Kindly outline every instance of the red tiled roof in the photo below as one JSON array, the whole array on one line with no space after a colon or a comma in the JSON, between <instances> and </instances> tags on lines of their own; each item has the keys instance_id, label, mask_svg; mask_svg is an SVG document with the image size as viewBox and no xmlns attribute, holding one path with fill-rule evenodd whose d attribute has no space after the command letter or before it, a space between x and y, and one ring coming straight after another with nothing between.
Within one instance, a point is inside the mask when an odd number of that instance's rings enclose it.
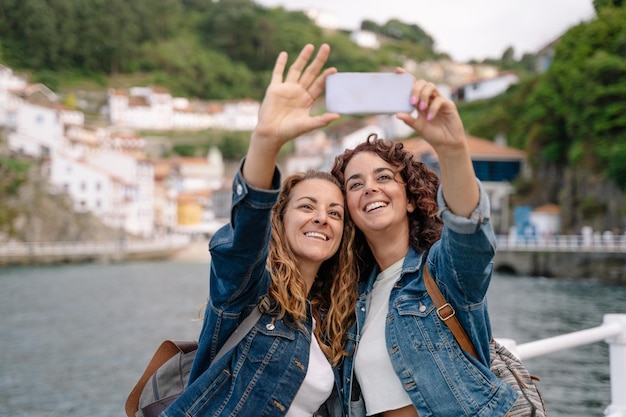
<instances>
[{"instance_id":1,"label":"red tiled roof","mask_svg":"<svg viewBox=\"0 0 626 417\"><path fill-rule=\"evenodd\" d=\"M526 158L526 153L518 149L500 145L488 140L468 135L467 140L469 147L471 156L476 157L489 159L512 160L521 160ZM431 153L433 157L438 157L431 145L422 138L414 138L401 141L406 148L417 155L421 155L425 153Z\"/></svg>"}]
</instances>

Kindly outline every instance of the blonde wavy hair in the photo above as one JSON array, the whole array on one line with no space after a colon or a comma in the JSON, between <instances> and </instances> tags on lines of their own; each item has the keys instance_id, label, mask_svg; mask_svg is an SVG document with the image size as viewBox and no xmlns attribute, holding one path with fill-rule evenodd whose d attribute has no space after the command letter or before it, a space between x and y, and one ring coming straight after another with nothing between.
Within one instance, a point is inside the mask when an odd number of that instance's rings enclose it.
<instances>
[{"instance_id":1,"label":"blonde wavy hair","mask_svg":"<svg viewBox=\"0 0 626 417\"><path fill-rule=\"evenodd\" d=\"M307 300L311 302L313 316L317 323L314 333L322 349L332 364L337 365L346 353L344 348L346 331L354 323L358 278L357 263L353 260L352 247L355 236L355 228L346 208L344 216L344 226L342 240L336 253L321 265L314 283L308 295L306 285L299 270L295 255L285 239L284 218L285 211L290 200L293 188L298 184L309 179L323 179L335 185L345 194L343 187L334 176L326 172L310 170L304 173L297 173L286 178L271 215L271 236L267 261L267 267L272 277L268 294L277 304L279 318L290 317L298 326L307 318Z\"/></svg>"}]
</instances>

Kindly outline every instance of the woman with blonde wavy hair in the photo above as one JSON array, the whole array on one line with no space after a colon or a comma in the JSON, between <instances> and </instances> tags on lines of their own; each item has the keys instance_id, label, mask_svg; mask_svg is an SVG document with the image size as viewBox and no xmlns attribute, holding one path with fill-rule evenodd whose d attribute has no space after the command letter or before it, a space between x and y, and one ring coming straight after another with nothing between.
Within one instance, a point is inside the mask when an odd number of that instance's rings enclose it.
<instances>
[{"instance_id":1,"label":"woman with blonde wavy hair","mask_svg":"<svg viewBox=\"0 0 626 417\"><path fill-rule=\"evenodd\" d=\"M335 68L322 69L329 55L329 45L322 45L314 59L307 65L314 52L314 45L306 45L284 76L287 53L279 54L260 110L258 123L251 135L248 152L234 178L230 222L213 235L209 245L211 256L209 294L197 353L185 391L162 413L162 417L249 416L272 416L309 417L314 415L342 416L342 409L338 367L345 355L346 333L355 320L357 277L351 249L355 234L353 224L349 221L342 186L329 172L309 171L289 176L282 184L276 162L281 147L295 137L328 124L340 116L335 114L310 115L312 105L323 91L326 77ZM263 305L261 317L239 344L217 360L216 354L247 315L259 304Z\"/></svg>"},{"instance_id":2,"label":"woman with blonde wavy hair","mask_svg":"<svg viewBox=\"0 0 626 417\"><path fill-rule=\"evenodd\" d=\"M273 209L271 221L272 228L267 266L272 276L269 293L278 303L281 317L288 315L300 323L306 319L306 303L311 302L313 316L318 324L314 329L322 350L333 364L337 364L344 355L344 341L345 333L354 320L353 308L356 303L356 273L353 269L352 243L354 239L355 230L352 222L345 222L343 241L338 251L329 259L321 264L310 291L302 277L296 256L285 238L286 234L284 219L293 188L311 178L323 180L336 185L338 189L342 190L341 184L330 173L318 171L307 171L306 173L294 174L285 180L277 202Z\"/></svg>"}]
</instances>

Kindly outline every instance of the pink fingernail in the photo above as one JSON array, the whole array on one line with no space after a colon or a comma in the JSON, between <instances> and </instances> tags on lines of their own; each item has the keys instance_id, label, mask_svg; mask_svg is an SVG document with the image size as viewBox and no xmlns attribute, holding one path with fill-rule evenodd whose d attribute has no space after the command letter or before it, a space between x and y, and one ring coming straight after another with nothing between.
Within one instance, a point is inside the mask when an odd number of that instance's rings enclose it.
<instances>
[{"instance_id":1,"label":"pink fingernail","mask_svg":"<svg viewBox=\"0 0 626 417\"><path fill-rule=\"evenodd\" d=\"M433 115L430 113L428 113L427 116L427 121L431 121L433 119Z\"/></svg>"},{"instance_id":2,"label":"pink fingernail","mask_svg":"<svg viewBox=\"0 0 626 417\"><path fill-rule=\"evenodd\" d=\"M410 99L410 103L411 105L415 105L417 102L417 97L415 96L411 96Z\"/></svg>"},{"instance_id":3,"label":"pink fingernail","mask_svg":"<svg viewBox=\"0 0 626 417\"><path fill-rule=\"evenodd\" d=\"M423 111L426 107L426 103L422 102L421 102L419 106L419 109Z\"/></svg>"}]
</instances>

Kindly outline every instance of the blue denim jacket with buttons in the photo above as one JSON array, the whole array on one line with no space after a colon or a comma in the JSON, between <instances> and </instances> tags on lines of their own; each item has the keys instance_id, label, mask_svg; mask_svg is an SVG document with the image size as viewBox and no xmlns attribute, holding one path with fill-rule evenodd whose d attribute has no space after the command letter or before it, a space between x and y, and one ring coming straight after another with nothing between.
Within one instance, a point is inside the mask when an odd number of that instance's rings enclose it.
<instances>
[{"instance_id":1,"label":"blue denim jacket with buttons","mask_svg":"<svg viewBox=\"0 0 626 417\"><path fill-rule=\"evenodd\" d=\"M280 185L280 172L275 170L271 191L256 189L247 184L239 169L233 182L233 197L230 223L216 232L209 244L211 256L209 297L195 361L192 368L187 389L163 412L162 416L206 417L211 416L283 416L288 409L306 374L309 360L312 322L310 315L303 329L276 319L270 314L263 314L255 326L230 354L226 354L215 363L211 363L217 352L240 323L255 306L261 296L267 294L271 278L265 267L270 236L270 212L277 199ZM337 399L338 387L334 395Z\"/></svg>"},{"instance_id":2,"label":"blue denim jacket with buttons","mask_svg":"<svg viewBox=\"0 0 626 417\"><path fill-rule=\"evenodd\" d=\"M488 197L479 182L480 203L470 218L456 216L446 207L440 187L438 201L444 226L441 238L430 249L426 258L411 248L406 255L400 276L391 292L385 332L387 348L393 367L421 417L458 417L463 416L482 417L505 416L518 395L512 387L498 379L489 369L489 342L492 336L486 299L486 295L492 272L496 241L488 219L490 211ZM463 351L446 325L438 316L435 306L426 290L421 269L425 260L432 275L448 302L452 304L461 323L476 347L480 360ZM354 384L354 355L346 357L343 366L344 411L351 416L365 416L365 408L358 384ZM368 307L369 295L380 269L376 266L366 281L360 284L357 306L357 322L349 332L348 352L356 352L360 338L359 329L363 326Z\"/></svg>"}]
</instances>

